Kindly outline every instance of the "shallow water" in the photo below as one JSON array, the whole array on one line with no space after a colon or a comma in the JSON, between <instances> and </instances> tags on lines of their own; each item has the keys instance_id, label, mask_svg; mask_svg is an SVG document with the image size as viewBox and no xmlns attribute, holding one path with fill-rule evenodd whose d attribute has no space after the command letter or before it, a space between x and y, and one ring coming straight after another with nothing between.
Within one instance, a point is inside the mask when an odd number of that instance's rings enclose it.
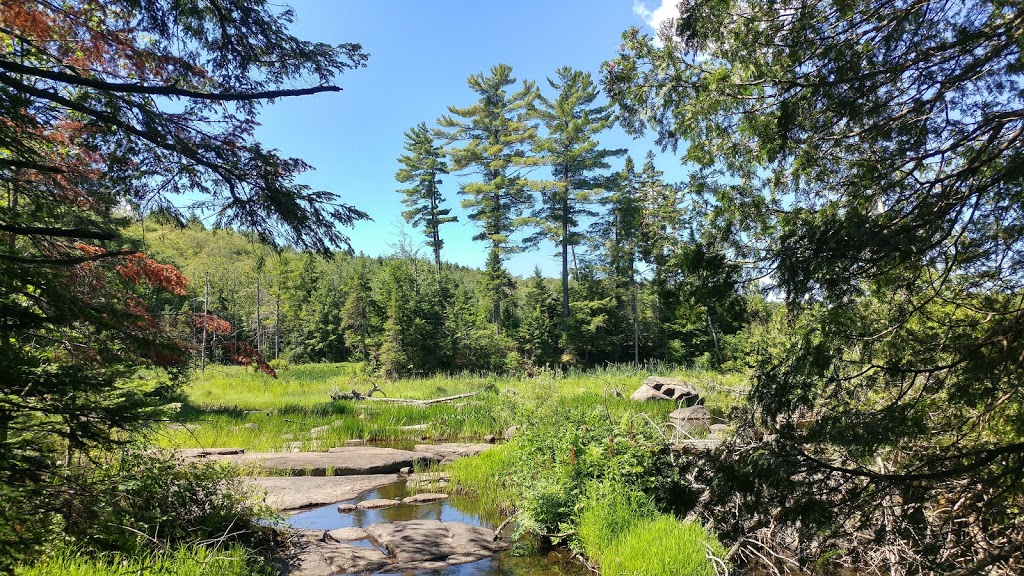
<instances>
[{"instance_id":1,"label":"shallow water","mask_svg":"<svg viewBox=\"0 0 1024 576\"><path fill-rule=\"evenodd\" d=\"M387 508L339 513L336 506L344 503L355 504L361 501L375 499L399 499L412 494L404 480L365 493L356 498L298 513L286 519L288 524L297 528L328 530L349 527L365 527L375 523L421 519L432 519L444 522L455 521L495 529L504 518L482 514L474 499L456 496L443 501L416 505L401 505ZM452 566L439 570L400 573L405 576L582 576L588 573L583 567L559 551L539 551L532 542L523 540L514 544L513 548L481 561ZM348 542L358 546L374 547L373 543L368 540ZM378 573L383 576L399 573Z\"/></svg>"}]
</instances>

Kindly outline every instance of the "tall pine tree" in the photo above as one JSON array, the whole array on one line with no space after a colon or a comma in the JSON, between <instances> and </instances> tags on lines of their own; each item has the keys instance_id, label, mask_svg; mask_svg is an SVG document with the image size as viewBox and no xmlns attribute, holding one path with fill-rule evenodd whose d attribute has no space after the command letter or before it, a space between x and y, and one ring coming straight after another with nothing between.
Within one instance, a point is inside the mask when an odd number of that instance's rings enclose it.
<instances>
[{"instance_id":1,"label":"tall pine tree","mask_svg":"<svg viewBox=\"0 0 1024 576\"><path fill-rule=\"evenodd\" d=\"M548 79L548 83L558 94L553 100L541 95L536 115L543 122L548 135L537 140L535 148L538 155L551 165L553 180L541 187L541 204L533 214L541 229L527 241L537 242L542 239L549 239L559 245L561 253L562 313L562 333L568 333L569 313L569 275L568 258L569 248L578 244L580 239L576 230L581 218L598 214L590 207L598 203L600 193L606 189L608 178L601 172L609 168L608 158L624 155L625 150L612 150L601 148L595 136L613 126L614 116L610 104L595 104L599 90L588 73L564 67L557 70L557 80Z\"/></svg>"},{"instance_id":2,"label":"tall pine tree","mask_svg":"<svg viewBox=\"0 0 1024 576\"><path fill-rule=\"evenodd\" d=\"M438 185L442 184L440 176L448 173L444 153L425 123L421 123L405 133L406 140L405 149L408 153L397 158L402 166L395 175L396 181L412 185L408 188L398 190L406 196L402 203L410 209L401 212L404 219L415 226L423 225L428 245L433 253L436 276L440 274L441 262L441 250L444 244L439 233L440 225L457 221L457 217L450 215L451 208L441 208L444 200Z\"/></svg>"},{"instance_id":3,"label":"tall pine tree","mask_svg":"<svg viewBox=\"0 0 1024 576\"><path fill-rule=\"evenodd\" d=\"M453 170L475 173L479 180L462 183L463 207L469 209L469 217L482 228L473 239L490 243L486 283L490 287L493 322L500 333L501 306L507 295L504 286L506 273L502 266L504 256L515 249L509 238L520 226L523 213L532 203L529 182L521 169L538 163L530 154L537 128L529 122L538 92L533 82L523 81L519 90L509 95L505 90L516 83L510 66L499 64L491 68L489 76L482 73L471 75L466 84L480 97L476 103L464 108L449 106L449 115L442 116L438 123L448 129L447 138L450 143L459 142L461 146L450 147L448 151Z\"/></svg>"}]
</instances>

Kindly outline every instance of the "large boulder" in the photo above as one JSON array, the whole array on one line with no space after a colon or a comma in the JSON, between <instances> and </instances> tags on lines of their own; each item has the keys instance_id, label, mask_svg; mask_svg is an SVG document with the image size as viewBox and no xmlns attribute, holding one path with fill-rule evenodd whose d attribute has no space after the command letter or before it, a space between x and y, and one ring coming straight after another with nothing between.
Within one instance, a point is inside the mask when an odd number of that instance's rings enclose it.
<instances>
[{"instance_id":1,"label":"large boulder","mask_svg":"<svg viewBox=\"0 0 1024 576\"><path fill-rule=\"evenodd\" d=\"M711 415L703 405L696 405L694 406L678 408L669 414L669 421L678 431L687 435L695 435L699 434L704 435L710 433L710 427Z\"/></svg>"},{"instance_id":2,"label":"large boulder","mask_svg":"<svg viewBox=\"0 0 1024 576\"><path fill-rule=\"evenodd\" d=\"M704 399L697 387L681 380L664 377L653 376L647 378L639 388L631 395L631 399L635 401L668 400L681 403L686 407L704 404Z\"/></svg>"}]
</instances>

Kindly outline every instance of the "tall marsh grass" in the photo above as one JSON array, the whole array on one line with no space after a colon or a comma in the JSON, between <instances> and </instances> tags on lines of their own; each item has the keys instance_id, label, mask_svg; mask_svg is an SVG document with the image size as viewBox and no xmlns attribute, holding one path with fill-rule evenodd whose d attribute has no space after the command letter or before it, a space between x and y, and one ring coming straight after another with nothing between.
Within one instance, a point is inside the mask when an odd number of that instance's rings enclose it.
<instances>
[{"instance_id":1,"label":"tall marsh grass","mask_svg":"<svg viewBox=\"0 0 1024 576\"><path fill-rule=\"evenodd\" d=\"M682 522L669 515L659 515L651 519L637 523L618 538L614 539L609 547L600 553L600 573L625 576L712 576L728 572L723 561L726 551L720 542L697 522Z\"/></svg>"},{"instance_id":2,"label":"tall marsh grass","mask_svg":"<svg viewBox=\"0 0 1024 576\"><path fill-rule=\"evenodd\" d=\"M175 424L154 431L153 443L166 448L235 447L261 451L318 450L344 445L350 439L407 448L420 441L478 441L488 435L501 436L509 426L528 421L545 406L554 403L588 406L602 404L611 413L642 413L654 421L663 422L672 405L667 403L635 404L627 398L651 372L668 373L707 389L709 408L724 414L744 388L744 377L652 366L640 371L625 365L613 365L590 370L546 371L535 377L468 374L443 375L387 381L372 378L359 363L282 365L276 379L244 367L214 365L195 375L184 389L186 398ZM478 395L459 402L414 406L374 401L331 401L331 392L368 391L375 382L389 398L429 399L479 391Z\"/></svg>"}]
</instances>

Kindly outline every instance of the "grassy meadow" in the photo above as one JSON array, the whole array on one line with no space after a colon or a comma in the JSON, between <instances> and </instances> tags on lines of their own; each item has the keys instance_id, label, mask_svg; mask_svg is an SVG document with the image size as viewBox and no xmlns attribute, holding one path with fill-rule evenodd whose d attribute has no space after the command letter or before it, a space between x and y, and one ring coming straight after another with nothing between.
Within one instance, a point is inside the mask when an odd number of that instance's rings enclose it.
<instances>
[{"instance_id":1,"label":"grassy meadow","mask_svg":"<svg viewBox=\"0 0 1024 576\"><path fill-rule=\"evenodd\" d=\"M670 402L634 402L628 398L646 377L654 374L677 377L703 389L709 412L723 419L741 400L746 389L745 376L652 367L643 371L619 365L585 372L547 373L531 377L502 377L470 374L446 375L388 381L370 379L357 363L281 366L277 379L244 368L215 366L195 375L184 391L184 400L175 422L154 433L156 442L166 448L236 447L262 451L327 449L357 438L378 445L408 447L417 442L480 441L490 434L502 440L510 425L519 427L512 440L473 458L460 459L443 467L451 481L444 490L471 498L482 512L498 518L515 514L517 532L566 543L595 569L607 574L712 575L725 567L723 545L700 525L681 521L687 490L680 470L667 447L671 432L666 415L676 407ZM389 398L432 399L474 392L474 396L431 405L403 405L374 400L331 400L332 391L365 393L375 382ZM681 543L666 549L664 540Z\"/></svg>"},{"instance_id":2,"label":"grassy meadow","mask_svg":"<svg viewBox=\"0 0 1024 576\"><path fill-rule=\"evenodd\" d=\"M551 401L578 406L599 405L614 413L643 413L656 422L663 422L672 406L667 403L634 404L627 398L649 374L673 375L698 385L707 392L707 405L713 414L724 414L744 390L744 377L697 371L612 367L584 372L548 373L533 377L499 377L491 375L457 374L387 381L366 376L358 363L283 365L275 378L238 366L209 366L204 374L197 372L185 388L183 404L172 424L154 431L154 443L165 448L244 448L255 451L318 450L343 445L349 439L404 447L420 441L478 441L491 434L500 438L508 427L522 422L529 411ZM375 400L331 400L331 392L368 391L375 382L389 398L428 399L477 392L475 396L450 402L423 406L396 404Z\"/></svg>"}]
</instances>

